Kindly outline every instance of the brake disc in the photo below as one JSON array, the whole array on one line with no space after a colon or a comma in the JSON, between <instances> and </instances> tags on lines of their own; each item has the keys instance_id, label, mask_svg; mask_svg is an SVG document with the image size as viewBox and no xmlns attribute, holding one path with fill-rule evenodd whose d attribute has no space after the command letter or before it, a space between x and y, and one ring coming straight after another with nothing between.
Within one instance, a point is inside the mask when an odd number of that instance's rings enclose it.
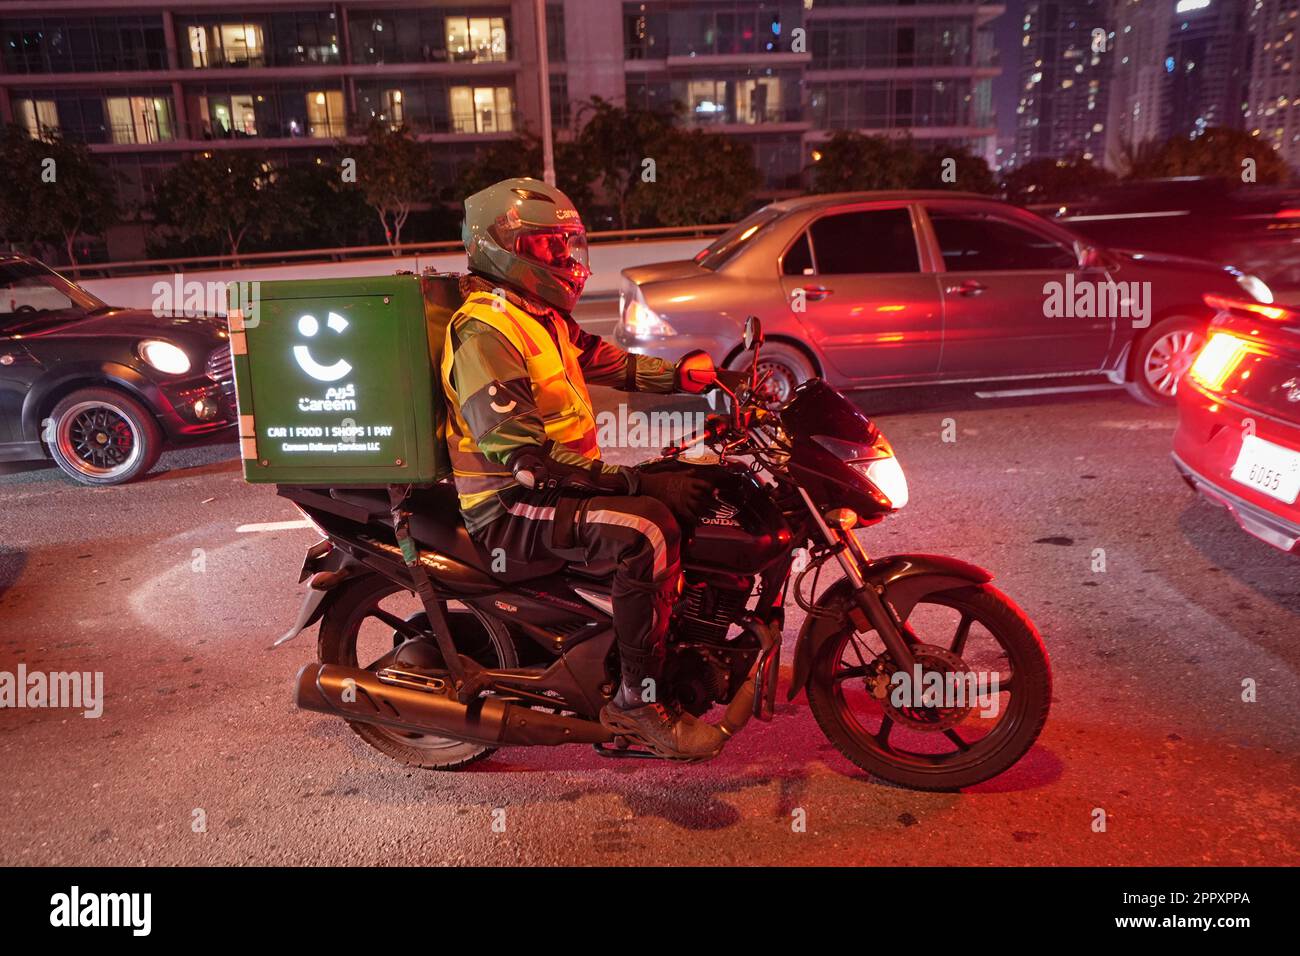
<instances>
[{"instance_id":1,"label":"brake disc","mask_svg":"<svg viewBox=\"0 0 1300 956\"><path fill-rule=\"evenodd\" d=\"M874 687L869 683L868 690L878 697L884 710L895 722L923 732L942 732L961 722L979 703L970 692L970 683L963 677L971 671L962 658L945 648L927 644L912 645L912 653L921 670L920 686L916 686L915 674L906 674L906 680L898 680L894 676L905 672L895 670L886 681L883 675L877 679ZM939 704L926 703L934 692L939 696Z\"/></svg>"}]
</instances>

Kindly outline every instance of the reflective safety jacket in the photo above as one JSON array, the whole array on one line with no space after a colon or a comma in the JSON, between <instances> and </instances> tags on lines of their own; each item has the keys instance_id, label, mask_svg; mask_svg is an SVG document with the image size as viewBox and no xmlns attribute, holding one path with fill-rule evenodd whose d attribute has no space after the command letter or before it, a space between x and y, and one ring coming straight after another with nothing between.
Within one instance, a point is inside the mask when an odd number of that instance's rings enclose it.
<instances>
[{"instance_id":1,"label":"reflective safety jacket","mask_svg":"<svg viewBox=\"0 0 1300 956\"><path fill-rule=\"evenodd\" d=\"M472 275L461 283L466 299L449 324L442 359L442 384L448 407L447 443L462 512L468 529L474 532L499 516L522 491L506 461L520 448L553 442L548 454L558 462L591 468L593 461L602 472L619 472L622 467L600 462L596 422L586 383L609 385L627 391L673 392L676 365L653 357L632 355L581 329L571 317Z\"/></svg>"}]
</instances>

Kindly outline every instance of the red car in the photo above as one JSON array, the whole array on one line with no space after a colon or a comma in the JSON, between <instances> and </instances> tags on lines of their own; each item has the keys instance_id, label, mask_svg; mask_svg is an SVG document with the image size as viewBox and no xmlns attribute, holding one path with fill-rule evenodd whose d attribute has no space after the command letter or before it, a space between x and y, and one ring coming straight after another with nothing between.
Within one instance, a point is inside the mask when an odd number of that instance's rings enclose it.
<instances>
[{"instance_id":1,"label":"red car","mask_svg":"<svg viewBox=\"0 0 1300 956\"><path fill-rule=\"evenodd\" d=\"M1189 485L1212 501L1227 508L1243 530L1286 552L1300 553L1300 373L1300 312L1278 306L1206 296L1205 301L1218 312L1207 331L1208 337L1177 392L1179 422L1175 437L1174 461Z\"/></svg>"}]
</instances>

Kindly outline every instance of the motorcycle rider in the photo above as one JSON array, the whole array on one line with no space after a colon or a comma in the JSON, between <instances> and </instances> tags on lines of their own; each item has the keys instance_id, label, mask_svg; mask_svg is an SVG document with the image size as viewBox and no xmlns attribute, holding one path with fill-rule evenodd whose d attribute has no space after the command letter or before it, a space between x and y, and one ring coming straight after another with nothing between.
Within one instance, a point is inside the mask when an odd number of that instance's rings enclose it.
<instances>
[{"instance_id":1,"label":"motorcycle rider","mask_svg":"<svg viewBox=\"0 0 1300 956\"><path fill-rule=\"evenodd\" d=\"M722 747L723 734L659 696L671 604L680 589L680 522L694 520L713 496L709 482L684 471L649 472L602 462L587 382L629 391L701 393L714 383L713 363L700 351L676 363L628 353L580 328L570 314L589 276L585 230L577 210L562 191L531 178L502 181L465 199L463 238L470 268L461 285L464 302L449 324L442 362L442 380L449 411L447 438L461 510L468 530L484 549L509 561L532 561L553 555L578 564L614 560L613 621L623 669L619 689L601 713L601 722L612 731L633 738L664 757L693 758L711 756ZM725 383L738 384L738 373L719 371Z\"/></svg>"}]
</instances>

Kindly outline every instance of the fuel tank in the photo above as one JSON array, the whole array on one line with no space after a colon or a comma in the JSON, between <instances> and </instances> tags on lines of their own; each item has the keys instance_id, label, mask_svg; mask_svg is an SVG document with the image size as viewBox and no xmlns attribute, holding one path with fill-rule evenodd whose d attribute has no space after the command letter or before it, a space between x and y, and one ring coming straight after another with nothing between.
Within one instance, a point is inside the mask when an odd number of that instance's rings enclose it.
<instances>
[{"instance_id":1,"label":"fuel tank","mask_svg":"<svg viewBox=\"0 0 1300 956\"><path fill-rule=\"evenodd\" d=\"M756 574L774 560L788 552L792 535L788 524L769 494L749 472L738 468L715 466L696 466L713 482L717 491L717 504L702 516L685 542L683 560L689 566L706 567L746 574Z\"/></svg>"}]
</instances>

